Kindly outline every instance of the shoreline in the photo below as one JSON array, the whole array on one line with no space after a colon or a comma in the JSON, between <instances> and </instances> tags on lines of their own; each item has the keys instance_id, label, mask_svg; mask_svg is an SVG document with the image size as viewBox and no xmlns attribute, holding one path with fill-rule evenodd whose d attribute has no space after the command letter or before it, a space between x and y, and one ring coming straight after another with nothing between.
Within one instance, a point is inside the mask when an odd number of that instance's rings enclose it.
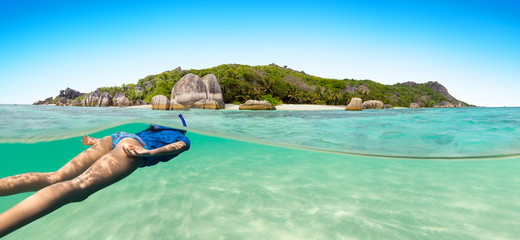
<instances>
[{"instance_id":1,"label":"shoreline","mask_svg":"<svg viewBox=\"0 0 520 240\"><path fill-rule=\"evenodd\" d=\"M114 107L117 108L126 108L141 109L152 109L152 105L150 104L146 104L148 105L139 105L135 106L121 107ZM115 106L110 106L113 107Z\"/></svg>"},{"instance_id":2,"label":"shoreline","mask_svg":"<svg viewBox=\"0 0 520 240\"><path fill-rule=\"evenodd\" d=\"M325 110L345 110L346 106L347 105L325 105L305 104L283 104L275 106L276 110L282 110L295 111L304 110L308 111ZM228 110L239 110L240 105L230 104L225 104L225 109L220 109L225 111ZM150 104L149 105L145 105L133 106L125 107L123 108L140 109L152 109L152 105Z\"/></svg>"},{"instance_id":3,"label":"shoreline","mask_svg":"<svg viewBox=\"0 0 520 240\"><path fill-rule=\"evenodd\" d=\"M307 111L328 110L345 110L346 106L347 105L326 105L304 104L281 104L276 106L275 105L276 110L281 110L296 111L303 110ZM224 109L222 110L239 110L239 105L231 104L226 104Z\"/></svg>"},{"instance_id":4,"label":"shoreline","mask_svg":"<svg viewBox=\"0 0 520 240\"><path fill-rule=\"evenodd\" d=\"M276 110L298 111L301 110L309 111L324 110L345 110L346 105L327 105L305 104L281 104L276 106L275 105ZM148 105L143 105L123 107L110 106L107 108L115 108L138 109L152 109L152 104L146 104ZM239 110L240 105L230 104L225 104L225 109L220 109L224 111L229 110ZM45 104L44 106L57 106L54 104ZM73 107L71 106L64 106L67 107Z\"/></svg>"},{"instance_id":5,"label":"shoreline","mask_svg":"<svg viewBox=\"0 0 520 240\"><path fill-rule=\"evenodd\" d=\"M282 104L275 106L276 110L285 111L312 111L333 110L345 110L348 105L328 105L306 104ZM148 105L143 105L123 107L110 106L107 108L118 108L141 109L152 109L152 104L146 104ZM239 110L239 105L229 103L225 105L225 109L219 109L223 111L230 110ZM43 104L40 106L57 106L54 104ZM393 107L393 109L407 109L407 107ZM27 105L25 104L3 104L6 105ZM491 108L504 108L502 107L488 107ZM509 108L517 108L513 106L509 106ZM483 106L476 106L479 107L485 107ZM29 105L34 105L32 104L26 104Z\"/></svg>"}]
</instances>

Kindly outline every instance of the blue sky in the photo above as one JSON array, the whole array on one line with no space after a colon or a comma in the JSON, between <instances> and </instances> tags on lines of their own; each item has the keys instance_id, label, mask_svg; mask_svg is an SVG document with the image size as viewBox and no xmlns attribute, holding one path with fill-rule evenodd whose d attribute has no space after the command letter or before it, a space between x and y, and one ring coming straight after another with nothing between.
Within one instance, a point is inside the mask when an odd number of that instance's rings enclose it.
<instances>
[{"instance_id":1,"label":"blue sky","mask_svg":"<svg viewBox=\"0 0 520 240\"><path fill-rule=\"evenodd\" d=\"M387 84L410 81L420 82L439 81L458 99L480 106L520 106L520 4L513 1L408 1L404 0L374 1L217 1L30 1L24 0L14 1L0 0L0 103L12 103L29 104L41 99L58 95L59 91L68 87L84 92L90 92L101 86L119 86L124 83L133 83L146 76L181 67L185 69L201 69L228 63L263 65L274 63L322 77L341 79L347 78L368 79Z\"/></svg>"}]
</instances>

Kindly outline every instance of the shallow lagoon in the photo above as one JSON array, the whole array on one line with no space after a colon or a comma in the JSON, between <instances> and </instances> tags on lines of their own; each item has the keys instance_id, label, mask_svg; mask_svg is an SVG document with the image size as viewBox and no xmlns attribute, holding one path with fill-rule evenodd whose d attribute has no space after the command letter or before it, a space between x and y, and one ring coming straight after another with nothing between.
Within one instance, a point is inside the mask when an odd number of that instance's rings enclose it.
<instances>
[{"instance_id":1,"label":"shallow lagoon","mask_svg":"<svg viewBox=\"0 0 520 240\"><path fill-rule=\"evenodd\" d=\"M425 122L426 130L434 127L429 119L441 114L444 118L459 114L461 110L425 109L415 113L394 111L387 115L372 111L356 113L356 121L346 117L342 121L338 116L349 113L330 111L260 113L232 111L207 112L197 111L182 112L191 128L188 135L192 142L192 149L169 162L153 167L140 169L127 178L93 195L83 202L71 204L9 235L5 239L68 239L187 239L381 239L510 239L520 235L516 219L520 219L520 195L517 188L520 184L520 158L513 156L503 158L434 160L372 157L346 154L337 146L350 142L349 131L356 132L379 144L380 152L400 144L385 145L378 127L370 125L358 131L337 129L342 123L349 126L356 122L380 124L386 122L386 130L393 131L401 125L392 120L412 115ZM147 125L135 123L116 126L118 121L131 121L159 119L171 125L179 125L178 113L134 109L42 108L23 106L35 118L13 121L11 129L2 129L3 139L0 149L4 154L0 177L28 171L53 171L84 148L79 138L81 132L95 132L93 136L102 136L118 130L136 132ZM479 145L473 156L511 154L520 141L518 137L508 135L519 131L518 122L513 121L518 111L494 109L487 114L477 108L478 114L463 112L474 125L457 128L480 130L483 137L463 131L450 135L439 131L449 132L448 122L438 121L437 134L442 138L453 135L450 141L437 141L439 146L449 147L449 151L433 151L420 145L436 144L436 140L417 141L405 140L407 136L394 136L391 141L401 141L401 146L418 141L413 147L429 156L460 156L460 148L484 143L498 133L496 141L504 141L498 146ZM40 135L35 134L37 126L31 125L18 139L28 143L8 143L7 136L23 122L27 125L33 121L48 121L39 129ZM0 198L0 212L5 210L30 194L21 194ZM494 121L503 122L487 133L488 118L498 118ZM410 132L415 139L427 138L428 130ZM461 144L460 136L476 136L472 144ZM347 140L338 139L332 128L342 131ZM322 152L285 147L279 143L317 150ZM63 117L65 111L79 111L73 116ZM18 112L15 107L1 111L3 117L10 111ZM393 150L392 154L407 154L411 151ZM273 122L282 126L272 126Z\"/></svg>"}]
</instances>

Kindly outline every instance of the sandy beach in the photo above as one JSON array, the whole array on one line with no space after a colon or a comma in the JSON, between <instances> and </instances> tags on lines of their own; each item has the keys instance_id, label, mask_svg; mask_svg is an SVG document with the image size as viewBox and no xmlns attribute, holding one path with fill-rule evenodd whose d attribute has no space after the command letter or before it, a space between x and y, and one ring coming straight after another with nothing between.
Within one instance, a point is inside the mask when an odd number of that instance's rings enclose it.
<instances>
[{"instance_id":1,"label":"sandy beach","mask_svg":"<svg viewBox=\"0 0 520 240\"><path fill-rule=\"evenodd\" d=\"M346 106L340 105L322 105L304 104L283 104L276 106L277 111L278 110L345 110Z\"/></svg>"},{"instance_id":2,"label":"sandy beach","mask_svg":"<svg viewBox=\"0 0 520 240\"><path fill-rule=\"evenodd\" d=\"M278 110L309 110L313 111L320 110L344 110L346 107L346 105L324 105L304 104L283 104L275 106L277 111ZM124 108L133 109L152 109L152 105L150 103L146 105L130 106ZM240 105L230 104L226 104L224 109L222 110L239 110ZM45 104L48 106L57 106L54 104ZM112 108L119 108L121 107L109 106Z\"/></svg>"},{"instance_id":3,"label":"sandy beach","mask_svg":"<svg viewBox=\"0 0 520 240\"><path fill-rule=\"evenodd\" d=\"M303 104L283 104L275 106L277 110L314 110L312 111L319 110L343 110L347 107L346 106L338 105L323 105ZM224 109L222 110L239 110L239 105L231 104L226 104ZM147 105L131 106L126 108L147 109L151 109L153 105L149 104Z\"/></svg>"},{"instance_id":4,"label":"sandy beach","mask_svg":"<svg viewBox=\"0 0 520 240\"><path fill-rule=\"evenodd\" d=\"M146 104L148 105L143 105L131 106L125 108L129 108L144 109L152 109L152 105L150 104Z\"/></svg>"},{"instance_id":5,"label":"sandy beach","mask_svg":"<svg viewBox=\"0 0 520 240\"><path fill-rule=\"evenodd\" d=\"M303 104L283 104L275 106L276 110L343 110L347 107L346 106L338 105L323 105ZM231 104L226 104L224 110L237 110L239 109L239 105Z\"/></svg>"}]
</instances>

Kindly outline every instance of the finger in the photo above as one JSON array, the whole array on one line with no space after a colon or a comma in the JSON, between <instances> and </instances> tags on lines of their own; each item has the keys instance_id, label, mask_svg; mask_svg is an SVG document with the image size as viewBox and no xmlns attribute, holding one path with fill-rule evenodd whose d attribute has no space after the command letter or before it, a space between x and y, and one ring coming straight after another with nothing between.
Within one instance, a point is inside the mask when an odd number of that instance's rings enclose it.
<instances>
[{"instance_id":1,"label":"finger","mask_svg":"<svg viewBox=\"0 0 520 240\"><path fill-rule=\"evenodd\" d=\"M130 149L126 146L128 145L125 145L124 147L123 145L123 149L126 154L131 155Z\"/></svg>"},{"instance_id":2,"label":"finger","mask_svg":"<svg viewBox=\"0 0 520 240\"><path fill-rule=\"evenodd\" d=\"M176 150L178 150L184 147L185 144L182 142L176 142L175 145Z\"/></svg>"},{"instance_id":3,"label":"finger","mask_svg":"<svg viewBox=\"0 0 520 240\"><path fill-rule=\"evenodd\" d=\"M127 147L128 153L127 151L128 155L132 156L136 156L137 154L137 152L133 145L128 145L128 149Z\"/></svg>"}]
</instances>

